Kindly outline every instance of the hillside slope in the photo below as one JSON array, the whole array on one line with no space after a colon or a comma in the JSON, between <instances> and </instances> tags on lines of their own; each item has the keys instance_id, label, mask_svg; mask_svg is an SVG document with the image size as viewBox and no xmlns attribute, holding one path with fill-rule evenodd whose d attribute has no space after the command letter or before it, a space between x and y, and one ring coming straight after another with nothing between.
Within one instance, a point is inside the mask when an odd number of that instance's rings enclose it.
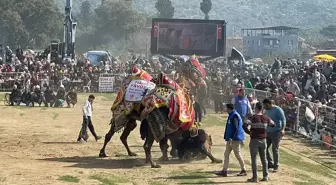
<instances>
[{"instance_id":1,"label":"hillside slope","mask_svg":"<svg viewBox=\"0 0 336 185\"><path fill-rule=\"evenodd\" d=\"M228 33L233 32L230 30L234 29L238 31L242 28L251 27L282 25L292 26L301 28L320 27L336 23L336 4L326 0L298 0L294 1L290 0L278 0L274 1L262 0L212 0L213 6L210 15L210 19L225 19L229 24L229 29ZM195 18L202 19L204 16L199 7L200 0L191 0L187 1L175 0L171 0L176 10L175 17L178 18ZM156 12L155 5L156 0L133 0L133 5L140 11L152 16L155 16ZM85 0L74 0L73 4L75 12L79 10L80 3ZM60 8L63 10L65 0L55 0L60 3ZM93 7L100 3L100 0L91 0Z\"/></svg>"}]
</instances>

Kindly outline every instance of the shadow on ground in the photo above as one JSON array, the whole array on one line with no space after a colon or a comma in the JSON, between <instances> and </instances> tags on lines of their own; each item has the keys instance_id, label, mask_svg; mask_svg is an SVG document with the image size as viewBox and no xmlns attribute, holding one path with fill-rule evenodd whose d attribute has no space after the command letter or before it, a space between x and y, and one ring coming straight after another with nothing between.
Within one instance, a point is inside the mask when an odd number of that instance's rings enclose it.
<instances>
[{"instance_id":1,"label":"shadow on ground","mask_svg":"<svg viewBox=\"0 0 336 185\"><path fill-rule=\"evenodd\" d=\"M109 158L87 157L83 157L76 156L72 157L67 157L51 158L37 159L43 161L55 162L70 163L74 163L67 167L81 168L90 169L94 168L99 169L127 169L146 166L150 167L150 164L145 163L145 159L139 158L123 159ZM154 159L157 163L161 165L170 164L181 164L181 161L177 159L171 159L167 161L159 161Z\"/></svg>"}]
</instances>

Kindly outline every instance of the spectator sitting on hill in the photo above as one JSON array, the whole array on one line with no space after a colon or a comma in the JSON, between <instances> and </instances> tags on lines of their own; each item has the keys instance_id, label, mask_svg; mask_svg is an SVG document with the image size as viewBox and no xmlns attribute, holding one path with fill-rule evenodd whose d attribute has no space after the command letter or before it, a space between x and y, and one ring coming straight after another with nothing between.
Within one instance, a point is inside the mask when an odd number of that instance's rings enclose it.
<instances>
[{"instance_id":1,"label":"spectator sitting on hill","mask_svg":"<svg viewBox=\"0 0 336 185\"><path fill-rule=\"evenodd\" d=\"M34 92L32 95L32 105L34 108L34 104L35 102L39 104L40 107L43 101L44 103L45 101L44 96L42 91L41 90L39 85L37 85L36 87L35 85Z\"/></svg>"},{"instance_id":2,"label":"spectator sitting on hill","mask_svg":"<svg viewBox=\"0 0 336 185\"><path fill-rule=\"evenodd\" d=\"M56 97L53 91L51 90L49 86L46 87L45 96L45 105L47 108L49 103L50 105L51 108L54 104L56 100Z\"/></svg>"},{"instance_id":3,"label":"spectator sitting on hill","mask_svg":"<svg viewBox=\"0 0 336 185\"><path fill-rule=\"evenodd\" d=\"M20 102L21 92L17 87L17 85L15 85L14 84L13 89L10 95L10 105L13 106L15 104L19 104Z\"/></svg>"},{"instance_id":4,"label":"spectator sitting on hill","mask_svg":"<svg viewBox=\"0 0 336 185\"><path fill-rule=\"evenodd\" d=\"M68 105L69 108L71 105L72 104L74 108L77 102L77 93L74 88L69 92L67 93L66 97L66 101Z\"/></svg>"},{"instance_id":5,"label":"spectator sitting on hill","mask_svg":"<svg viewBox=\"0 0 336 185\"><path fill-rule=\"evenodd\" d=\"M65 93L65 89L63 85L62 84L57 92L56 97L56 101L54 106L57 107L62 107L64 106L66 91Z\"/></svg>"}]
</instances>

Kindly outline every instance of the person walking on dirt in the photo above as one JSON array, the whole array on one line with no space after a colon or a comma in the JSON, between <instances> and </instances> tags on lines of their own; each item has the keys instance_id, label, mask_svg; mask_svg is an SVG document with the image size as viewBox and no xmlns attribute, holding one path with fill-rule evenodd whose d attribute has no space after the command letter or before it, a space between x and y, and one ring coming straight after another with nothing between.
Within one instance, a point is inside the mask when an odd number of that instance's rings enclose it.
<instances>
[{"instance_id":1,"label":"person walking on dirt","mask_svg":"<svg viewBox=\"0 0 336 185\"><path fill-rule=\"evenodd\" d=\"M94 127L91 120L92 116L93 109L92 104L95 98L95 96L91 94L85 102L82 111L83 109L83 120L82 127L80 131L79 136L77 140L78 142L82 142L87 141L88 138L87 129L88 128L97 141L102 138L100 137L102 136L97 136L96 131L95 133Z\"/></svg>"},{"instance_id":2,"label":"person walking on dirt","mask_svg":"<svg viewBox=\"0 0 336 185\"><path fill-rule=\"evenodd\" d=\"M243 121L238 112L234 109L234 105L232 104L227 104L226 107L228 115L228 117L224 135L224 138L226 142L226 146L224 154L224 163L222 171L221 171L214 173L218 176L228 177L227 176L227 172L229 165L229 161L230 155L232 151L234 152L235 156L239 162L241 168L241 172L236 175L239 176L246 176L247 174L244 161L242 156L241 153L241 146L245 138L244 133L243 125Z\"/></svg>"},{"instance_id":3,"label":"person walking on dirt","mask_svg":"<svg viewBox=\"0 0 336 185\"><path fill-rule=\"evenodd\" d=\"M279 148L280 142L282 138L285 134L286 121L286 117L284 113L283 109L275 105L274 104L270 99L266 99L264 100L263 101L263 106L265 107L266 111L266 115L271 118L271 120L275 123L275 127L267 127L267 154L268 168L273 168L273 172L277 172L278 170L279 164ZM273 160L269 150L269 149L272 144L272 146Z\"/></svg>"}]
</instances>

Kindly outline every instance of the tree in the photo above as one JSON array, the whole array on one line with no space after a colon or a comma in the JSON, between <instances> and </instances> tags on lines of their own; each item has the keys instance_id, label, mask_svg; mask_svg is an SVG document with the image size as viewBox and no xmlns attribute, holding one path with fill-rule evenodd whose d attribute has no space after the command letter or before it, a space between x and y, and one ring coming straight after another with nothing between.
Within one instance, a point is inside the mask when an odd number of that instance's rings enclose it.
<instances>
[{"instance_id":1,"label":"tree","mask_svg":"<svg viewBox=\"0 0 336 185\"><path fill-rule=\"evenodd\" d=\"M80 11L79 16L80 14L79 18L82 25L86 27L86 26L90 24L93 17L92 13L92 9L91 4L89 0L84 0L86 1L83 1L80 7Z\"/></svg>"},{"instance_id":2,"label":"tree","mask_svg":"<svg viewBox=\"0 0 336 185\"><path fill-rule=\"evenodd\" d=\"M207 20L209 20L209 12L210 12L212 7L212 3L211 0L203 0L200 4L200 8L203 13L204 13L205 17L204 19Z\"/></svg>"},{"instance_id":3,"label":"tree","mask_svg":"<svg viewBox=\"0 0 336 185\"><path fill-rule=\"evenodd\" d=\"M330 25L326 27L323 27L321 31L320 32L321 34L327 37L331 38L335 38L336 36L336 25Z\"/></svg>"},{"instance_id":4,"label":"tree","mask_svg":"<svg viewBox=\"0 0 336 185\"><path fill-rule=\"evenodd\" d=\"M172 18L174 17L175 9L172 4L170 0L158 0L155 5L155 9L156 8L158 12L158 16L161 18Z\"/></svg>"},{"instance_id":5,"label":"tree","mask_svg":"<svg viewBox=\"0 0 336 185\"><path fill-rule=\"evenodd\" d=\"M1 34L0 38L3 43L12 47L16 45L21 45L23 48L29 46L33 47L37 47L46 46L44 45L52 39L49 38L57 38L61 32L62 28L62 22L63 20L62 15L59 10L55 5L54 1L44 0L27 0L23 1L19 0L0 0L0 28Z\"/></svg>"},{"instance_id":6,"label":"tree","mask_svg":"<svg viewBox=\"0 0 336 185\"><path fill-rule=\"evenodd\" d=\"M146 18L141 14L137 12L130 6L124 1L121 0L117 1L106 1L104 5L102 5L95 9L96 17L95 24L96 34L104 39L104 41L108 42L112 39L118 40L123 39L127 39L133 33L138 31L142 29L145 25Z\"/></svg>"}]
</instances>

